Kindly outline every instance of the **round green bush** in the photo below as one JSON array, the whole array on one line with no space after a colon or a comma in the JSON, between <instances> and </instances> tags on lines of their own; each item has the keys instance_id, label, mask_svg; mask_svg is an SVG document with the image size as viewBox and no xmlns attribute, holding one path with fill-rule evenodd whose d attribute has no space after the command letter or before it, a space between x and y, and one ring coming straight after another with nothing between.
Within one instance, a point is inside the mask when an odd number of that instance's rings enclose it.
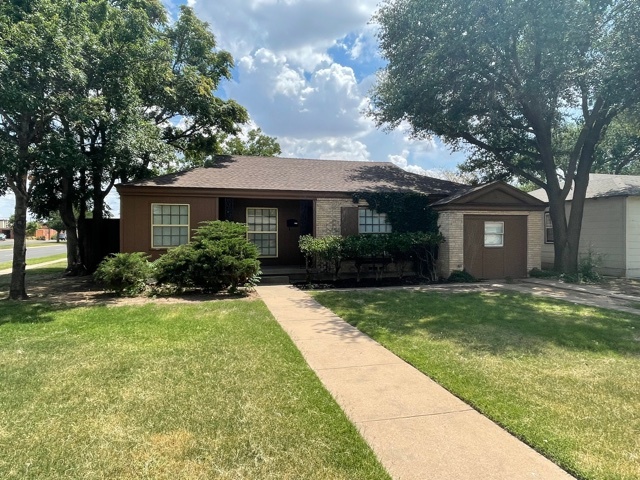
<instances>
[{"instance_id":1,"label":"round green bush","mask_svg":"<svg viewBox=\"0 0 640 480\"><path fill-rule=\"evenodd\" d=\"M105 290L113 292L119 295L135 295L139 294L145 290L148 280L152 273L152 268L151 264L148 260L149 256L140 252L134 253L120 253L112 255L101 262L94 274L94 278Z\"/></svg>"},{"instance_id":2,"label":"round green bush","mask_svg":"<svg viewBox=\"0 0 640 480\"><path fill-rule=\"evenodd\" d=\"M260 273L259 252L256 246L246 239L246 225L227 221L211 221L202 223L195 233L192 242L170 250L155 262L157 284L173 286L180 289L195 288L211 293L227 289L234 291L240 286L256 282L256 276Z\"/></svg>"}]
</instances>

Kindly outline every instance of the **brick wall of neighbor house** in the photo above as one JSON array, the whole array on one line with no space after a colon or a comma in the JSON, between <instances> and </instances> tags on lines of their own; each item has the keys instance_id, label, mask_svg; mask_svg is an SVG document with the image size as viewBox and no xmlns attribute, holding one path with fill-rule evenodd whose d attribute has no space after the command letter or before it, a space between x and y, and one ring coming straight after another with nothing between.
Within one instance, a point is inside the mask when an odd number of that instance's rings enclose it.
<instances>
[{"instance_id":1,"label":"brick wall of neighbor house","mask_svg":"<svg viewBox=\"0 0 640 480\"><path fill-rule=\"evenodd\" d=\"M543 212L539 211L524 212L520 211L440 211L439 216L439 222L440 230L445 238L445 243L441 245L439 252L438 267L438 276L448 277L453 270L461 270L464 265L464 215L502 216L507 215L527 215L527 271L541 267L541 251L543 238L540 234L543 223Z\"/></svg>"},{"instance_id":2,"label":"brick wall of neighbor house","mask_svg":"<svg viewBox=\"0 0 640 480\"><path fill-rule=\"evenodd\" d=\"M354 207L355 205L351 199L347 198L337 199L322 198L316 200L315 237L324 237L332 235L341 235L341 207Z\"/></svg>"},{"instance_id":3,"label":"brick wall of neighbor house","mask_svg":"<svg viewBox=\"0 0 640 480\"><path fill-rule=\"evenodd\" d=\"M453 270L461 270L463 267L463 218L464 212L456 211L444 211L439 213L439 219L438 221L440 230L446 241L440 246L439 250L437 266L439 276L448 277Z\"/></svg>"},{"instance_id":4,"label":"brick wall of neighbor house","mask_svg":"<svg viewBox=\"0 0 640 480\"><path fill-rule=\"evenodd\" d=\"M540 211L529 212L527 223L528 227L527 272L534 268L541 268L542 260L542 251L543 239L538 232L543 231L544 217L544 212Z\"/></svg>"}]
</instances>

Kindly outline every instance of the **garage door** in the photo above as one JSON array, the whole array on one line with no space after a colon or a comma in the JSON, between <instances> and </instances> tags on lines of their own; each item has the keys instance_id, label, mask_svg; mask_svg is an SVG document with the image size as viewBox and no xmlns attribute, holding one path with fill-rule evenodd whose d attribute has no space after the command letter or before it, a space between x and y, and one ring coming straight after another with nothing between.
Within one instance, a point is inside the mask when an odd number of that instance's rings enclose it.
<instances>
[{"instance_id":1,"label":"garage door","mask_svg":"<svg viewBox=\"0 0 640 480\"><path fill-rule=\"evenodd\" d=\"M527 216L492 216L464 215L464 266L467 271L474 276L481 279L499 279L507 277L518 278L527 277Z\"/></svg>"}]
</instances>

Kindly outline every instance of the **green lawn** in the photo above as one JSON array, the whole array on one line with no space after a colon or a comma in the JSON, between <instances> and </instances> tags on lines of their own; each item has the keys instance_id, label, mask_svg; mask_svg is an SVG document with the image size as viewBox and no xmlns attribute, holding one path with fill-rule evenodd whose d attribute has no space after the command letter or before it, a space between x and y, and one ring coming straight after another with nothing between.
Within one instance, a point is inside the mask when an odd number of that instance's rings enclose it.
<instances>
[{"instance_id":1,"label":"green lawn","mask_svg":"<svg viewBox=\"0 0 640 480\"><path fill-rule=\"evenodd\" d=\"M114 478L129 479L389 479L377 460L260 301L243 299L163 306L65 308L35 303L0 302L0 479Z\"/></svg>"},{"instance_id":2,"label":"green lawn","mask_svg":"<svg viewBox=\"0 0 640 480\"><path fill-rule=\"evenodd\" d=\"M315 292L317 300L388 348L569 471L584 479L628 480L640 478L640 316L514 293L451 293L396 291L374 292L333 292Z\"/></svg>"}]
</instances>

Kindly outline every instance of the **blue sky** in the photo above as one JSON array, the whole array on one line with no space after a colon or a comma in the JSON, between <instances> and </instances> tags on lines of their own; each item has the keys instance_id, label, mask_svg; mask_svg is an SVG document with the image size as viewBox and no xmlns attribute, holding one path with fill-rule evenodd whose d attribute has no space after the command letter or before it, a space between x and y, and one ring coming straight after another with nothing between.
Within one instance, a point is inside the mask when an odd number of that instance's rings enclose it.
<instances>
[{"instance_id":1,"label":"blue sky","mask_svg":"<svg viewBox=\"0 0 640 480\"><path fill-rule=\"evenodd\" d=\"M277 137L285 157L339 159L370 161L389 161L409 171L438 176L440 170L453 170L463 159L462 153L452 154L436 139L418 141L410 139L405 128L388 133L376 128L373 122L362 113L367 109L369 91L375 80L375 74L384 64L378 53L375 26L370 21L380 0L188 0L200 18L208 22L218 41L218 47L230 51L236 62L233 80L222 85L219 94L236 100L248 109L254 126L259 126L266 134ZM0 218L6 218L13 212L13 198L0 198ZM176 17L181 0L163 0L172 15ZM119 203L116 196L111 196L110 201L114 215L119 216Z\"/></svg>"}]
</instances>

